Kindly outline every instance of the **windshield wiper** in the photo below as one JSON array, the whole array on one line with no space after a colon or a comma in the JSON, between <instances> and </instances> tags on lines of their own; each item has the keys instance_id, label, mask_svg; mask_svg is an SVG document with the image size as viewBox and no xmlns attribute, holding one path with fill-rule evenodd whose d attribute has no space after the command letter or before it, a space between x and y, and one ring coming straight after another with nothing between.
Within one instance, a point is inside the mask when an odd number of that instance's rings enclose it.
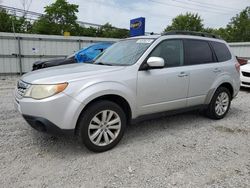
<instances>
[{"instance_id":1,"label":"windshield wiper","mask_svg":"<svg viewBox=\"0 0 250 188\"><path fill-rule=\"evenodd\" d=\"M95 63L93 64L101 65L114 66L112 64L100 62Z\"/></svg>"}]
</instances>

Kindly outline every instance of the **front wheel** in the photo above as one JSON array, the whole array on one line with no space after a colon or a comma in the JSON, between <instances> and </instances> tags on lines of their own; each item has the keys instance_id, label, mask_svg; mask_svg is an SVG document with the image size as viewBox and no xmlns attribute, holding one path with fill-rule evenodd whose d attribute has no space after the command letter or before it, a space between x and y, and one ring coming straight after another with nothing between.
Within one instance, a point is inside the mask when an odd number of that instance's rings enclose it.
<instances>
[{"instance_id":1,"label":"front wheel","mask_svg":"<svg viewBox=\"0 0 250 188\"><path fill-rule=\"evenodd\" d=\"M124 133L126 125L126 117L124 112L119 105L110 101L99 101L90 105L82 114L80 118L79 124L80 128L80 138L83 144L90 150L96 152L103 152L108 150L114 147L121 139Z\"/></svg>"},{"instance_id":2,"label":"front wheel","mask_svg":"<svg viewBox=\"0 0 250 188\"><path fill-rule=\"evenodd\" d=\"M232 98L231 94L227 88L223 87L219 87L214 94L214 95L211 101L207 110L207 116L213 119L222 119L228 112L230 108L231 102L231 98Z\"/></svg>"}]
</instances>

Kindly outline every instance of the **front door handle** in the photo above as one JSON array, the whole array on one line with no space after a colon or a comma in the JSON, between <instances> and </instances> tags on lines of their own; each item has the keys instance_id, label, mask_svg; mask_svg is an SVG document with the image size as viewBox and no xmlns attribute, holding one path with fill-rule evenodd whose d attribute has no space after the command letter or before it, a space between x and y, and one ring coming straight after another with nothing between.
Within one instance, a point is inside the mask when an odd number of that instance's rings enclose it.
<instances>
[{"instance_id":1,"label":"front door handle","mask_svg":"<svg viewBox=\"0 0 250 188\"><path fill-rule=\"evenodd\" d=\"M216 68L212 71L215 73L220 73L222 71L218 68Z\"/></svg>"},{"instance_id":2,"label":"front door handle","mask_svg":"<svg viewBox=\"0 0 250 188\"><path fill-rule=\"evenodd\" d=\"M185 72L181 72L178 76L179 77L184 77L189 75Z\"/></svg>"}]
</instances>

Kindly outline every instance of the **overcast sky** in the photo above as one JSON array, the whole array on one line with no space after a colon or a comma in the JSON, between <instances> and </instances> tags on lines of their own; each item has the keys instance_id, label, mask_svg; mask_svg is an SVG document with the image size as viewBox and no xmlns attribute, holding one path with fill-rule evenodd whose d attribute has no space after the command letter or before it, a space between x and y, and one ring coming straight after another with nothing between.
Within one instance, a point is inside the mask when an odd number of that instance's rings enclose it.
<instances>
[{"instance_id":1,"label":"overcast sky","mask_svg":"<svg viewBox=\"0 0 250 188\"><path fill-rule=\"evenodd\" d=\"M211 27L213 28L224 27L230 20L234 16L247 6L250 6L250 0L68 0L68 2L79 5L78 20L88 22L99 24L104 24L108 22L117 27L125 28L129 28L129 20L138 17L146 17L146 31L151 32L162 32L165 27L171 23L172 18L180 14L185 14L186 12L197 13L202 17L205 27ZM45 6L55 2L52 0L33 0L29 9L31 11L43 13ZM2 5L10 6L18 8L22 8L21 0L0 0Z\"/></svg>"}]
</instances>

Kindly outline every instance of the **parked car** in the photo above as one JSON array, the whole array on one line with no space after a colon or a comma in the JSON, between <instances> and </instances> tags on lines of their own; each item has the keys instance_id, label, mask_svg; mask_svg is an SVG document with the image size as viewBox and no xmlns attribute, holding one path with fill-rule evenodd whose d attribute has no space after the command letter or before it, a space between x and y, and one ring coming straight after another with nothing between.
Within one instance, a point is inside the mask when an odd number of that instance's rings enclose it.
<instances>
[{"instance_id":1,"label":"parked car","mask_svg":"<svg viewBox=\"0 0 250 188\"><path fill-rule=\"evenodd\" d=\"M246 87L250 88L250 60L248 60L248 63L244 65L241 66L240 77L241 81L241 85L242 87Z\"/></svg>"},{"instance_id":2,"label":"parked car","mask_svg":"<svg viewBox=\"0 0 250 188\"><path fill-rule=\"evenodd\" d=\"M88 46L71 55L70 55L65 58L48 60L49 61L38 61L33 64L33 71L36 70L48 67L56 66L61 65L76 63L80 63L87 62L91 61L101 53L113 44L112 42L98 42L100 43L95 43Z\"/></svg>"},{"instance_id":3,"label":"parked car","mask_svg":"<svg viewBox=\"0 0 250 188\"><path fill-rule=\"evenodd\" d=\"M203 109L208 117L215 119L221 119L226 115L230 107L231 101L239 92L240 84L240 66L236 58L232 55L226 42L211 35L188 32L171 32L160 36L156 35L135 37L122 40L114 44L103 53L93 64L87 63L62 66L25 74L18 82L15 94L15 105L26 121L34 128L40 131L58 134L58 132L69 133L77 135L85 146L92 151L101 152L111 149L121 140L127 124L133 122L160 114L177 112L196 109Z\"/></svg>"}]
</instances>

